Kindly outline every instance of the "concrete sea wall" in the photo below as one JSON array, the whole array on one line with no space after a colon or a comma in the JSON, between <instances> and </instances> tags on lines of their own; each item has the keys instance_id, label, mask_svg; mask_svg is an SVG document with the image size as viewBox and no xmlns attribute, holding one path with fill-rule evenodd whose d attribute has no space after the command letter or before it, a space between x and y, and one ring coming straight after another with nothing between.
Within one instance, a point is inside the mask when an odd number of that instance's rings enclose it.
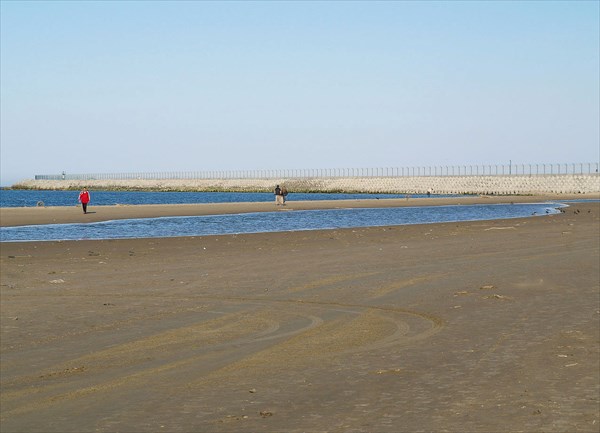
<instances>
[{"instance_id":1,"label":"concrete sea wall","mask_svg":"<svg viewBox=\"0 0 600 433\"><path fill-rule=\"evenodd\" d=\"M141 190L164 191L214 191L255 192L272 191L276 184L284 185L292 192L346 192L423 194L430 190L436 194L522 195L551 193L556 194L584 194L600 192L600 176L596 174L564 174L560 175L523 175L425 176L403 177L337 177L249 179L172 179L150 180L145 179L127 180L28 180L15 184L12 188L48 190L80 189L84 186L97 190Z\"/></svg>"}]
</instances>

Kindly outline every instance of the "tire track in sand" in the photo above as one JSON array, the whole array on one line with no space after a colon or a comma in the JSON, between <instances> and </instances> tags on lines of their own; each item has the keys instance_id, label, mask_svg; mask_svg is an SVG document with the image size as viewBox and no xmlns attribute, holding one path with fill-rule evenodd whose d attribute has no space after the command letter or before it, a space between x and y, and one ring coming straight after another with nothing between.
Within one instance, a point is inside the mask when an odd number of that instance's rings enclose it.
<instances>
[{"instance_id":1,"label":"tire track in sand","mask_svg":"<svg viewBox=\"0 0 600 433\"><path fill-rule=\"evenodd\" d=\"M197 372L197 365L212 365L198 379L173 385L174 390L179 387L193 388L227 376L252 373L262 375L265 368L285 370L294 366L311 364L351 353L377 350L385 347L402 346L431 337L443 327L441 319L423 313L399 308L336 302L309 301L293 299L266 299L246 297L201 297L229 305L233 304L242 309L215 319L207 320L152 335L65 361L51 369L11 380L3 385L2 406L2 418L22 415L35 410L42 410L63 402L96 397L98 393L114 392L118 389L136 389L148 387L176 372ZM263 310L247 312L248 305L260 306Z\"/></svg>"}]
</instances>

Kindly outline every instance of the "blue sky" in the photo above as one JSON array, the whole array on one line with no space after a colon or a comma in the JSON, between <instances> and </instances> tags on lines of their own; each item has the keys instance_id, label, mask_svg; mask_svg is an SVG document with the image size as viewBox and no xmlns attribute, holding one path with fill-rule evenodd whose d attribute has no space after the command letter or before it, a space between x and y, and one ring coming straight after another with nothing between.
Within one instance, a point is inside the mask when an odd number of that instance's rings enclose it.
<instances>
[{"instance_id":1,"label":"blue sky","mask_svg":"<svg viewBox=\"0 0 600 433\"><path fill-rule=\"evenodd\" d=\"M8 185L36 174L149 171L371 167L521 163L596 162L599 158L600 3L596 1L466 2L403 1L397 2L287 2L1 1L1 74L0 185Z\"/></svg>"}]
</instances>

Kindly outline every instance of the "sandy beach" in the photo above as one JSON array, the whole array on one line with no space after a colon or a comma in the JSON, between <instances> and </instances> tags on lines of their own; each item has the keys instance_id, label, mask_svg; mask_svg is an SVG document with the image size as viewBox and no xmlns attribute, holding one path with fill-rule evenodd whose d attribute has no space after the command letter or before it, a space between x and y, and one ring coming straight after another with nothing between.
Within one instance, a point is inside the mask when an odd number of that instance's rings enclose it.
<instances>
[{"instance_id":1,"label":"sandy beach","mask_svg":"<svg viewBox=\"0 0 600 433\"><path fill-rule=\"evenodd\" d=\"M158 239L1 243L0 364L0 430L4 432L489 432L599 432L600 422L600 202L580 202L555 215L522 219L298 232ZM1 226L179 215L273 211L274 203L247 204L89 207L93 213L84 216L78 208L1 208ZM285 210L337 207L400 206L542 201L559 199L548 197L473 197L456 199L382 200L343 202L290 202Z\"/></svg>"}]
</instances>

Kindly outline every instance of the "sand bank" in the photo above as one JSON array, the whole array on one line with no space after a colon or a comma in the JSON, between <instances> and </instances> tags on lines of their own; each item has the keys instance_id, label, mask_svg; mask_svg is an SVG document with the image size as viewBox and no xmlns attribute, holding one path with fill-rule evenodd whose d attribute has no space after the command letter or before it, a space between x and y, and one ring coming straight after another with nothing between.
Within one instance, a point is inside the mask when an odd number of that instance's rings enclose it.
<instances>
[{"instance_id":1,"label":"sand bank","mask_svg":"<svg viewBox=\"0 0 600 433\"><path fill-rule=\"evenodd\" d=\"M597 432L600 421L600 347L600 203L573 204L566 213L539 218L337 230L167 239L1 243L0 328L0 419L2 431L87 432L188 432L447 431L451 432L556 431Z\"/></svg>"},{"instance_id":2,"label":"sand bank","mask_svg":"<svg viewBox=\"0 0 600 433\"><path fill-rule=\"evenodd\" d=\"M160 217L173 216L192 216L257 212L286 211L318 209L353 208L366 208L460 204L502 203L519 202L541 202L551 200L581 199L581 195L543 195L541 196L479 196L452 198L388 199L311 201L289 201L285 207L279 207L272 203L241 203L207 204L151 205L136 205L94 206L92 202L88 209L89 213L84 215L79 206L63 207L46 207L0 208L0 226L7 226L41 224L74 223L93 222L122 219ZM587 194L585 198L600 198L600 194Z\"/></svg>"}]
</instances>

